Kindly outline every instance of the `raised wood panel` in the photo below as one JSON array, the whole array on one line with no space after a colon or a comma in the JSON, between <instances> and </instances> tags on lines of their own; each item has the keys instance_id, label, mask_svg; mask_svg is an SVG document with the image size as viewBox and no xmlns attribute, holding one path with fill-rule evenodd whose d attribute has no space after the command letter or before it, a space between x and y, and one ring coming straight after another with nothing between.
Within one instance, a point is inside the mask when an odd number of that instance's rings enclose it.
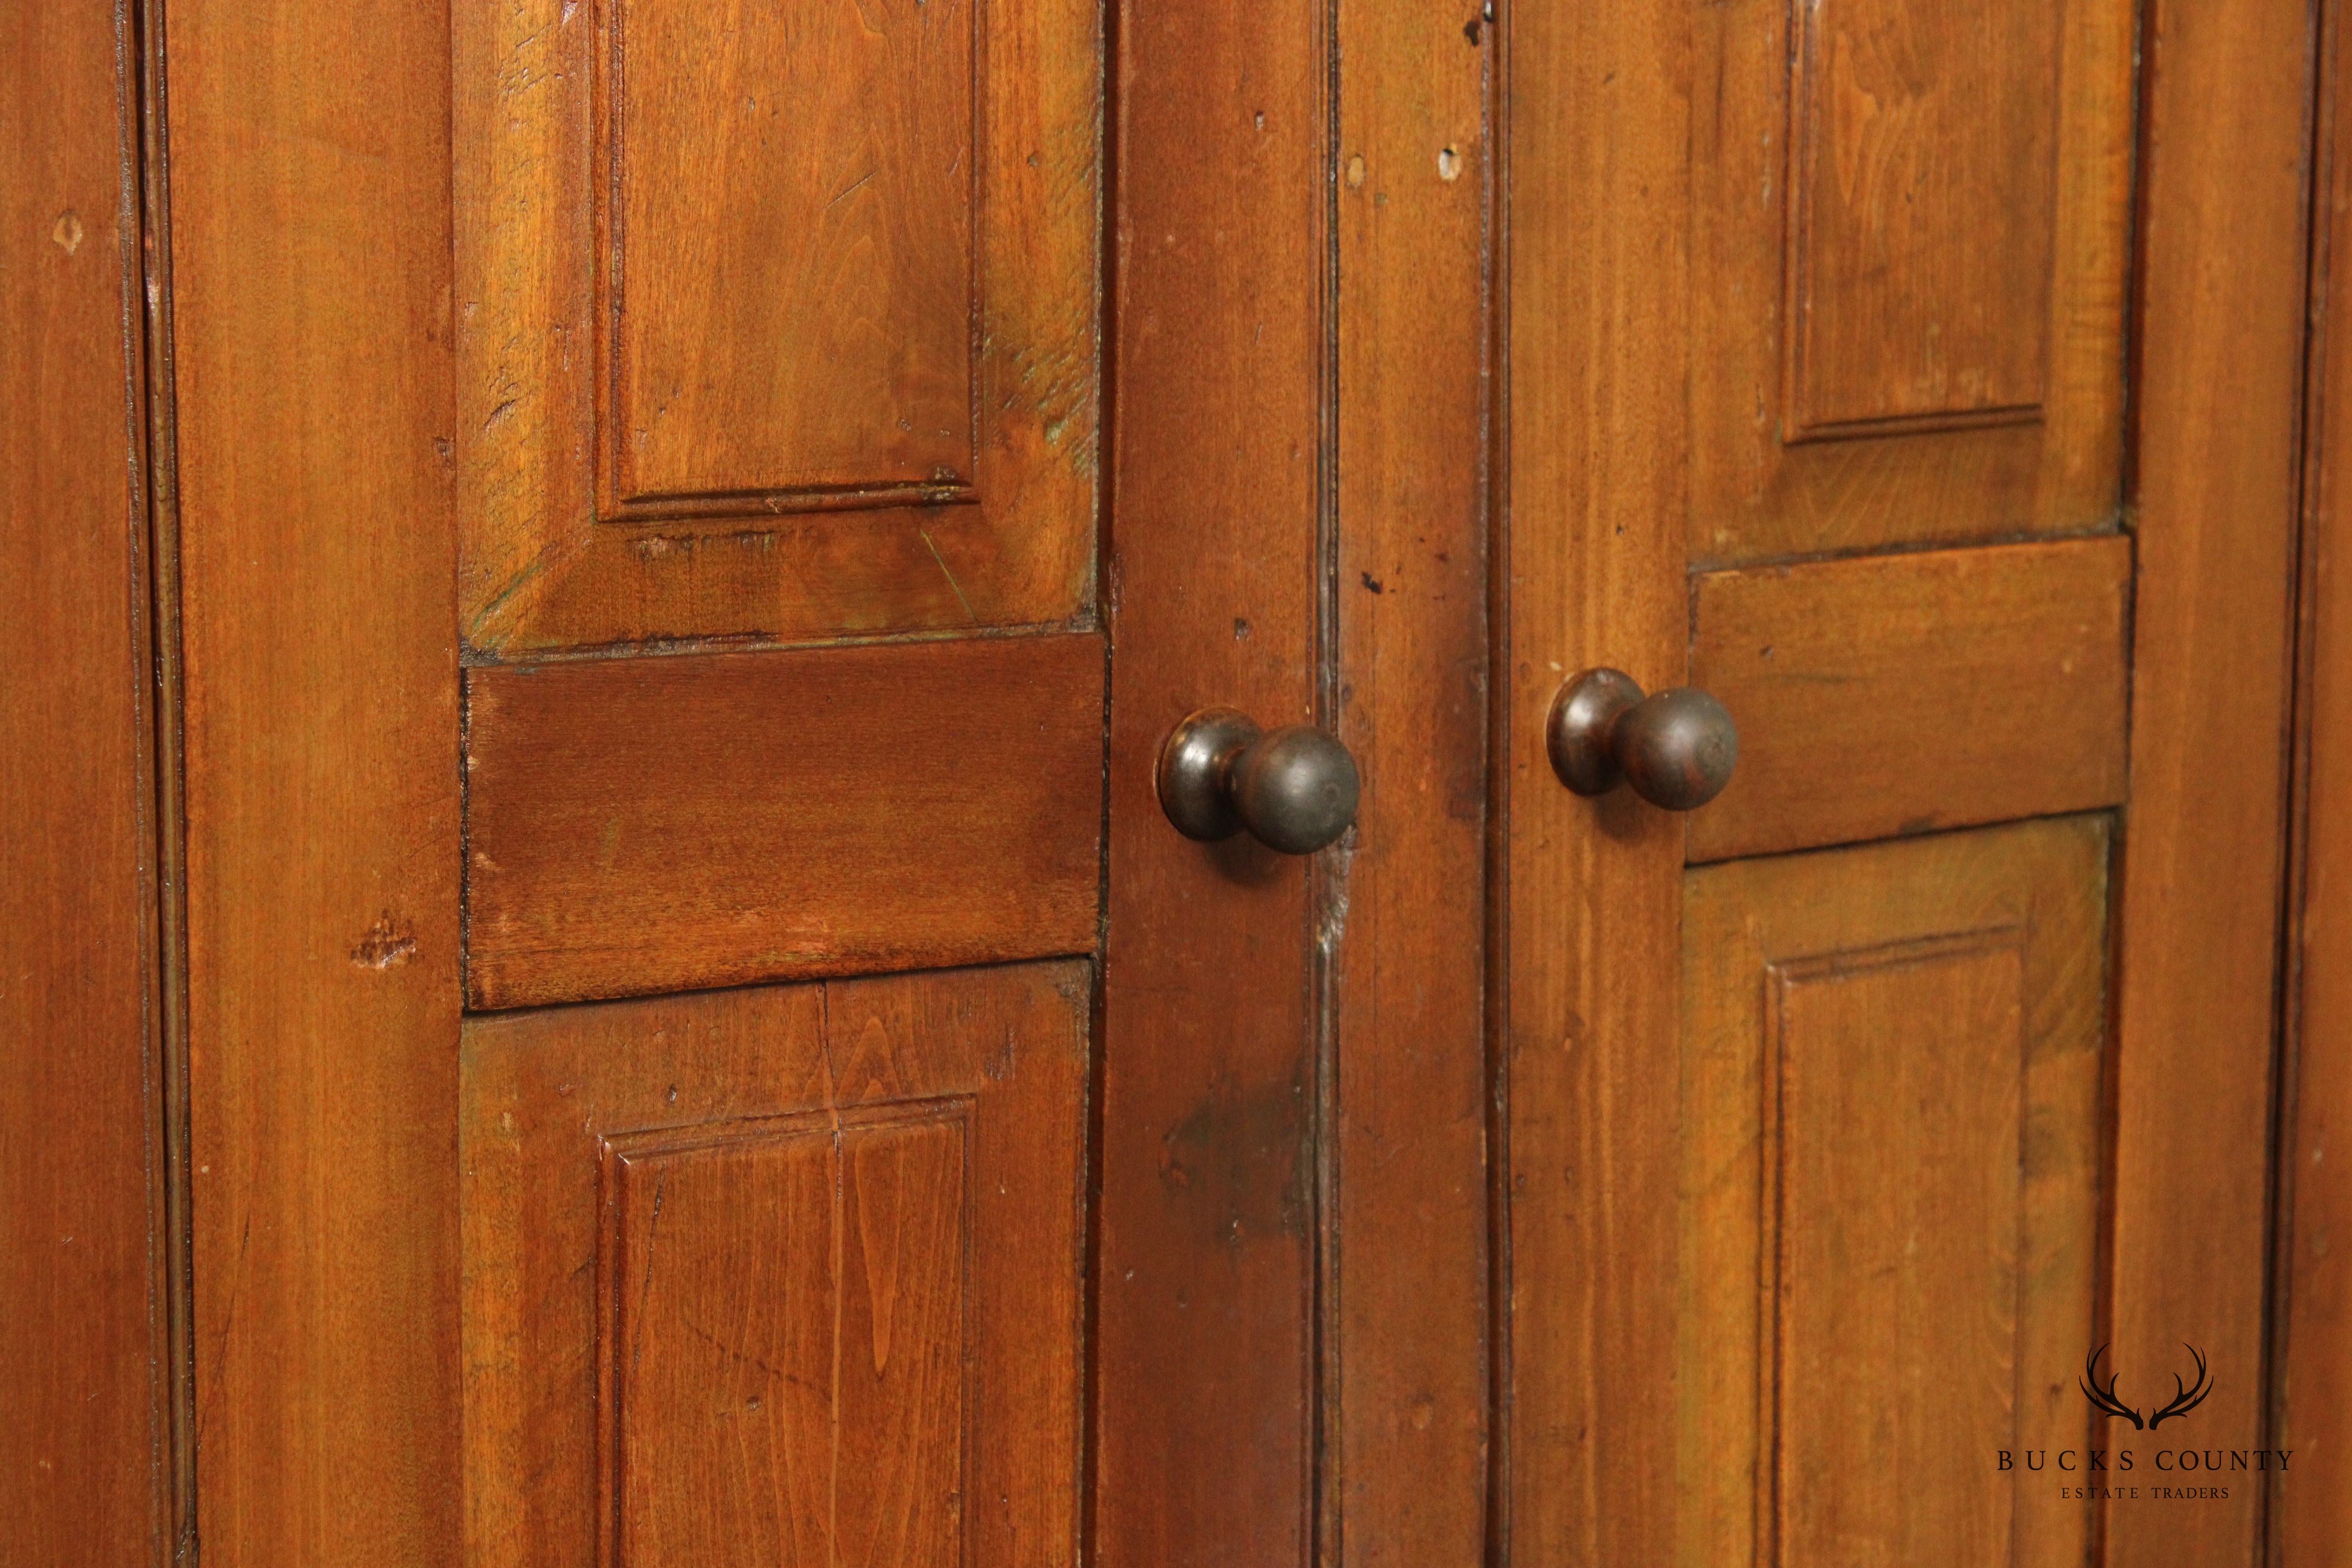
<instances>
[{"instance_id":1,"label":"raised wood panel","mask_svg":"<svg viewBox=\"0 0 2352 1568\"><path fill-rule=\"evenodd\" d=\"M782 8L692 0L607 0L611 15L600 39L609 258L599 347L610 370L611 416L597 425L613 480L611 510L638 500L971 485L974 468L973 351L978 315L972 237L979 178L974 84L981 0L795 0Z\"/></svg>"},{"instance_id":2,"label":"raised wood panel","mask_svg":"<svg viewBox=\"0 0 2352 1568\"><path fill-rule=\"evenodd\" d=\"M2092 1420L2074 1381L2093 1333L2096 1262L2107 829L2104 817L2077 817L1696 869L1686 875L1683 950L1679 1563L1696 1568L1733 1562L2075 1565L2085 1560L2092 1508L2023 1468L2000 1472L1995 1451L2084 1446Z\"/></svg>"},{"instance_id":3,"label":"raised wood panel","mask_svg":"<svg viewBox=\"0 0 2352 1568\"><path fill-rule=\"evenodd\" d=\"M0 1321L10 1352L0 1365L0 1564L162 1564L172 1557L173 1370L168 1358L160 1226L162 1106L152 691L137 169L138 40L128 7L12 5L0 12Z\"/></svg>"},{"instance_id":4,"label":"raised wood panel","mask_svg":"<svg viewBox=\"0 0 2352 1568\"><path fill-rule=\"evenodd\" d=\"M1697 17L1692 66L1691 229L1693 342L1688 549L1702 568L1879 547L2084 531L2113 523L2120 510L2137 6L2129 0L2009 0L1959 7L1916 0L1729 0Z\"/></svg>"},{"instance_id":5,"label":"raised wood panel","mask_svg":"<svg viewBox=\"0 0 2352 1568\"><path fill-rule=\"evenodd\" d=\"M1089 970L1065 963L758 989L474 1017L465 1029L461 1090L468 1561L478 1568L700 1567L1010 1568L1076 1558Z\"/></svg>"},{"instance_id":6,"label":"raised wood panel","mask_svg":"<svg viewBox=\"0 0 2352 1568\"><path fill-rule=\"evenodd\" d=\"M467 678L467 995L471 1006L494 1008L868 970L917 968L1091 952L1097 931L1104 662L1098 637L1067 635L740 654L604 659L472 669Z\"/></svg>"},{"instance_id":7,"label":"raised wood panel","mask_svg":"<svg viewBox=\"0 0 2352 1568\"><path fill-rule=\"evenodd\" d=\"M1730 787L1687 820L1690 859L1711 860L2115 805L2124 799L2130 544L2116 537L1701 574L1695 580L1693 680L1725 702L1740 728L1741 755Z\"/></svg>"},{"instance_id":8,"label":"raised wood panel","mask_svg":"<svg viewBox=\"0 0 2352 1568\"><path fill-rule=\"evenodd\" d=\"M809 641L855 634L1085 624L1092 619L1098 405L1100 17L1090 0L800 0L763 6L735 0L528 0L454 10L458 408L453 451L464 523L461 631L471 647L509 654L688 637Z\"/></svg>"},{"instance_id":9,"label":"raised wood panel","mask_svg":"<svg viewBox=\"0 0 2352 1568\"><path fill-rule=\"evenodd\" d=\"M955 1100L602 1139L603 1196L608 1220L597 1271L604 1323L597 1342L609 1494L599 1514L613 1522L614 1564L956 1564L961 1532L970 1100Z\"/></svg>"},{"instance_id":10,"label":"raised wood panel","mask_svg":"<svg viewBox=\"0 0 2352 1568\"><path fill-rule=\"evenodd\" d=\"M1792 438L1861 434L1895 424L1921 426L2031 419L2040 414L2049 341L2060 52L2064 6L2043 0L1998 0L1958 9L1933 0L1823 0L1792 8L1797 19L1788 234L1787 432Z\"/></svg>"},{"instance_id":11,"label":"raised wood panel","mask_svg":"<svg viewBox=\"0 0 2352 1568\"><path fill-rule=\"evenodd\" d=\"M1865 1542L1886 1562L1970 1568L2014 1561L2014 1477L1982 1460L1986 1444L2014 1454L2022 1447L2015 1361L2025 1227L2021 1186L2025 1160L2022 931L2010 926L1772 964L1767 968L1765 1163L1772 1247L1764 1289L1773 1322L1768 1423L1775 1459L1772 1563L1810 1564L1852 1559ZM1883 1469L1904 1478L1902 1486L1841 1486L1840 1479Z\"/></svg>"}]
</instances>

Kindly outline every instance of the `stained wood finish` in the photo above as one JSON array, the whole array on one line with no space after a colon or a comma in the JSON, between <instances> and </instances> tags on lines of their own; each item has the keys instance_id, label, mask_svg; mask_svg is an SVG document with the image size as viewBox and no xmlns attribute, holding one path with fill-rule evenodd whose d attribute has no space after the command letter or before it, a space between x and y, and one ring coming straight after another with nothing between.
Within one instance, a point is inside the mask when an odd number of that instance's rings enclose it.
<instances>
[{"instance_id":1,"label":"stained wood finish","mask_svg":"<svg viewBox=\"0 0 2352 1568\"><path fill-rule=\"evenodd\" d=\"M1079 624L1093 616L1101 70L1098 9L1088 0L798 1L782 7L652 0L530 0L520 5L454 8L459 406L455 451L464 527L461 593L467 642L508 653L695 636L818 640L841 634Z\"/></svg>"},{"instance_id":2,"label":"stained wood finish","mask_svg":"<svg viewBox=\"0 0 2352 1568\"><path fill-rule=\"evenodd\" d=\"M2305 749L2294 819L2285 1001L2288 1037L2278 1161L2278 1256L2274 1269L2273 1441L2294 1455L2287 1479L2273 1483L2268 1563L2278 1568L2316 1568L2352 1538L2352 1299L2346 1281L2347 1227L2352 1227L2352 1173L2346 1172L2346 1130L2352 1127L2352 541L2347 483L2352 483L2352 114L2347 114L2347 36L2342 7L2331 7L2322 64L2316 256L2307 440L2304 611L2297 724Z\"/></svg>"},{"instance_id":3,"label":"stained wood finish","mask_svg":"<svg viewBox=\"0 0 2352 1568\"><path fill-rule=\"evenodd\" d=\"M1678 1563L2080 1564L2087 1550L2093 1510L2016 1455L2087 1445L2092 1419L2073 1379L2094 1327L2108 831L2104 818L2075 818L1696 869L1688 876L1684 929L1681 1423Z\"/></svg>"},{"instance_id":4,"label":"stained wood finish","mask_svg":"<svg viewBox=\"0 0 2352 1568\"><path fill-rule=\"evenodd\" d=\"M162 1563L169 1541L163 1459L168 1442L163 1285L150 1237L161 1194L151 731L138 209L135 38L110 7L15 7L0 23L0 1312L10 1352L0 1363L0 1563Z\"/></svg>"},{"instance_id":5,"label":"stained wood finish","mask_svg":"<svg viewBox=\"0 0 2352 1568\"><path fill-rule=\"evenodd\" d=\"M1711 860L2115 805L2124 799L2130 544L2114 538L1705 574L1695 579L1692 680L1724 701L1740 727L1741 752L1733 783L1717 801L1689 818L1689 858Z\"/></svg>"},{"instance_id":6,"label":"stained wood finish","mask_svg":"<svg viewBox=\"0 0 2352 1568\"><path fill-rule=\"evenodd\" d=\"M1582 667L1614 665L1653 689L1679 684L1687 668L1688 610L1684 574L1691 445L1685 392L1694 341L1685 215L1693 197L1688 114L1699 23L1720 13L1647 0L1609 8L1548 5L1515 10L1504 36L1507 194L1505 626L1497 657L1501 896L1496 931L1505 992L1497 1005L1505 1142L1500 1191L1507 1358L1500 1378L1502 1555L1515 1563L1661 1563L1674 1562L1676 1325L1659 1291L1676 1273L1680 920L1684 835L1678 820L1620 793L1589 804L1557 784L1544 751L1544 718L1560 680Z\"/></svg>"},{"instance_id":7,"label":"stained wood finish","mask_svg":"<svg viewBox=\"0 0 2352 1568\"><path fill-rule=\"evenodd\" d=\"M2114 523L2120 499L2134 105L2132 0L2084 0L2061 6L2011 0L1958 10L1927 0L1830 0L1809 5L1739 0L1705 8L1687 69L1692 180L1693 331L1709 348L1693 363L1689 554L1700 565L1721 566L1815 552L2081 531Z\"/></svg>"},{"instance_id":8,"label":"stained wood finish","mask_svg":"<svg viewBox=\"0 0 2352 1568\"><path fill-rule=\"evenodd\" d=\"M2063 6L1988 5L1956 25L1947 11L1912 0L1834 0L1793 13L1792 141L1786 241L1790 291L1785 331L1785 437L1818 438L1872 433L1871 426L2022 422L2041 412L2047 363Z\"/></svg>"},{"instance_id":9,"label":"stained wood finish","mask_svg":"<svg viewBox=\"0 0 2352 1568\"><path fill-rule=\"evenodd\" d=\"M468 1560L481 1568L569 1563L890 1564L992 1568L1076 1555L1083 1162L1091 977L1080 963L720 993L474 1018L466 1026L462 1092Z\"/></svg>"},{"instance_id":10,"label":"stained wood finish","mask_svg":"<svg viewBox=\"0 0 2352 1568\"><path fill-rule=\"evenodd\" d=\"M475 669L467 677L468 1002L493 1008L877 969L930 967L1091 951L1097 931L1104 656L1099 637L1077 635L746 654L615 659Z\"/></svg>"},{"instance_id":11,"label":"stained wood finish","mask_svg":"<svg viewBox=\"0 0 2352 1568\"><path fill-rule=\"evenodd\" d=\"M2216 1370L2216 1389L2193 1417L2202 1447L2258 1447L2264 1435L2263 1319L2282 825L2290 668L2290 571L2298 506L2313 12L2300 4L2263 3L2217 14L2161 0L2149 16L2138 400L2137 530L2140 574L2135 621L2131 779L2117 918L2112 1326L2116 1358L2163 1365L2184 1342L2200 1346ZM2112 1505L2106 1518L2107 1562L2115 1566L2254 1562L2261 1508L2233 1489L2229 1503L2169 1514Z\"/></svg>"},{"instance_id":12,"label":"stained wood finish","mask_svg":"<svg viewBox=\"0 0 2352 1568\"><path fill-rule=\"evenodd\" d=\"M982 187L974 136L981 7L954 1L871 7L819 2L721 20L707 6L660 0L611 0L594 46L603 90L594 205L604 226L600 387L610 403L596 428L614 510L648 500L971 485L974 468L975 200Z\"/></svg>"},{"instance_id":13,"label":"stained wood finish","mask_svg":"<svg viewBox=\"0 0 2352 1568\"><path fill-rule=\"evenodd\" d=\"M2112 803L2120 796L2125 543L2098 538L1990 549L1990 541L2112 532L2120 516L2135 7L2124 1L1964 10L1876 0L1735 4L1616 7L1605 17L1515 13L1507 71L1506 526L1501 890L1506 1362L1500 1374L1502 1553L1516 1562L1717 1563L1735 1514L1748 1543L1805 1562L1862 1533L1909 1556L1975 1539L1985 1500L1974 1478L1851 1506L1807 1480L1838 1461L1833 1394L1771 1410L1792 1509L1756 1524L1752 1464L1737 1500L1695 1498L1694 1408L1740 1400L1755 1460L1756 1385L1686 1364L1708 1283L1704 1258L1678 1246L1685 1023L1752 1004L1755 975L1689 969L1727 931L1684 925L1682 864ZM1554 782L1543 752L1543 716L1566 676L1603 664L1654 689L1696 679L1730 702L1748 753L1722 800L1680 819L1619 794L1581 802ZM1852 1045L1884 1016L1982 1054L2003 1026L1999 962L1953 953L1934 983L1804 993L1812 1084L1862 1062ZM1789 1257L1812 1275L1785 1352L1819 1360L1844 1306L1885 1289L1856 1264L1895 1223L1844 1184L1843 1155L1801 1170L1799 1190L1842 1201ZM1895 1389L1933 1354L1986 1368L2011 1363L1956 1314L1917 1323L1919 1341L1874 1364ZM1890 943L1953 933L1908 923L1903 891L1862 876L1821 895L1859 931L1903 927ZM1975 1124L1944 1152L1977 1163L2027 1110L1970 1100ZM2082 1519L2044 1526L2019 1514L2019 1553L2080 1552ZM2095 1145L2091 1106L2077 1096L2049 1136L2075 1150ZM1950 1208L1953 1189L1921 1185L1901 1201ZM2088 1323L2087 1272L2077 1271L2071 1324ZM2095 975L2065 984L2080 1009L2100 995ZM2096 883L2096 857L2073 857L2063 874ZM1958 1276L1916 1279L1939 1303ZM2050 895L2099 900L2089 883Z\"/></svg>"},{"instance_id":14,"label":"stained wood finish","mask_svg":"<svg viewBox=\"0 0 2352 1568\"><path fill-rule=\"evenodd\" d=\"M1176 835L1153 798L1152 764L1168 728L1201 706L1229 703L1269 726L1316 718L1318 553L1327 310L1328 46L1324 10L1142 0L1119 11L1114 500L1106 606L1112 644L1099 1175L1094 1552L1103 1563L1304 1563L1314 1510L1316 1212L1309 865L1237 840L1204 847Z\"/></svg>"},{"instance_id":15,"label":"stained wood finish","mask_svg":"<svg viewBox=\"0 0 2352 1568\"><path fill-rule=\"evenodd\" d=\"M1476 1562L1486 1547L1488 1307L1485 1017L1486 626L1486 210L1493 166L1485 113L1489 35L1450 10L1396 0L1347 0L1339 6L1340 121L1337 724L1366 781L1353 839L1331 861L1333 997L1326 1352L1325 1534L1335 1561L1370 1564Z\"/></svg>"},{"instance_id":16,"label":"stained wood finish","mask_svg":"<svg viewBox=\"0 0 2352 1568\"><path fill-rule=\"evenodd\" d=\"M430 1568L460 1561L456 1126L459 942L456 530L445 445L452 433L447 17L439 5L352 6L319 0L174 0L166 26L184 613L196 1407L203 1559L214 1568L320 1563Z\"/></svg>"}]
</instances>

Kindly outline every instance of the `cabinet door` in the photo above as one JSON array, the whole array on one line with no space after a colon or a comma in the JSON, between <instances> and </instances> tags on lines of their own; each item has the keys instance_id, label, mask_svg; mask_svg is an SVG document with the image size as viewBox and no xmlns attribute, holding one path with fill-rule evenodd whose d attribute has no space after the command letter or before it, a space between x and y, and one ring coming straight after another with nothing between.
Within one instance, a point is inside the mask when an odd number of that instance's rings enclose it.
<instances>
[{"instance_id":1,"label":"cabinet door","mask_svg":"<svg viewBox=\"0 0 2352 1568\"><path fill-rule=\"evenodd\" d=\"M1517 1563L2015 1563L2251 1562L2269 1477L2262 1394L2272 1010L2305 205L2308 17L2284 5L2208 23L2170 4L1740 0L1712 6L1517 7L1509 80L1506 1017L1508 1552Z\"/></svg>"},{"instance_id":2,"label":"cabinet door","mask_svg":"<svg viewBox=\"0 0 2352 1568\"><path fill-rule=\"evenodd\" d=\"M163 16L170 224L155 284L170 321L184 627L192 1427L205 1556L216 1564L907 1564L976 1568L1107 1559L1303 1564L1321 1554L1464 1560L1485 1537L1486 1195L1484 1102L1486 90L1489 33L1386 7L1105 9L1090 0L553 0L383 7L178 0ZM1311 846L1180 833L1154 783L1171 729L1214 706L1353 752L1357 808Z\"/></svg>"}]
</instances>

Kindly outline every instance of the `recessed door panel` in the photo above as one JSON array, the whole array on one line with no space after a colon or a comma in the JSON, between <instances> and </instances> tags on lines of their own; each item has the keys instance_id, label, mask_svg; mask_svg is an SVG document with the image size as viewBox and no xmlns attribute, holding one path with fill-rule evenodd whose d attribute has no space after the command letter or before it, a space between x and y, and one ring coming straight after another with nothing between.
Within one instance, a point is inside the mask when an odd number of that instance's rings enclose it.
<instances>
[{"instance_id":1,"label":"recessed door panel","mask_svg":"<svg viewBox=\"0 0 2352 1568\"><path fill-rule=\"evenodd\" d=\"M528 0L517 5L457 7L454 21L458 510L463 636L486 655L716 636L804 642L850 635L1080 624L1092 616L1097 410L1100 23L1088 0Z\"/></svg>"},{"instance_id":2,"label":"recessed door panel","mask_svg":"<svg viewBox=\"0 0 2352 1568\"><path fill-rule=\"evenodd\" d=\"M1008 1568L1076 1552L1083 1160L1089 968L1065 963L850 981L474 1017L466 1026L461 1095L469 1561L480 1566Z\"/></svg>"},{"instance_id":3,"label":"recessed door panel","mask_svg":"<svg viewBox=\"0 0 2352 1568\"><path fill-rule=\"evenodd\" d=\"M1692 361L1690 558L1713 567L1819 552L2089 531L2112 525L2120 500L2135 7L2119 0L1998 0L1959 7L1922 0L1740 0L1706 10L1694 29L1702 93L1691 148L1694 341L1706 345Z\"/></svg>"},{"instance_id":4,"label":"recessed door panel","mask_svg":"<svg viewBox=\"0 0 2352 1568\"><path fill-rule=\"evenodd\" d=\"M2090 1418L2072 1375L2092 1346L2107 831L2104 817L2081 817L1696 869L1686 876L1684 928L1682 1464L1685 1563L2079 1563L2091 1515L2017 1455L2086 1445Z\"/></svg>"},{"instance_id":5,"label":"recessed door panel","mask_svg":"<svg viewBox=\"0 0 2352 1568\"><path fill-rule=\"evenodd\" d=\"M604 85L596 206L607 234L600 344L609 366L599 442L611 480L606 516L657 500L719 504L732 496L799 494L797 504L926 485L969 487L973 470L974 219L979 180L974 133L980 0L798 0L782 7L678 0L609 0L610 19L596 40Z\"/></svg>"}]
</instances>

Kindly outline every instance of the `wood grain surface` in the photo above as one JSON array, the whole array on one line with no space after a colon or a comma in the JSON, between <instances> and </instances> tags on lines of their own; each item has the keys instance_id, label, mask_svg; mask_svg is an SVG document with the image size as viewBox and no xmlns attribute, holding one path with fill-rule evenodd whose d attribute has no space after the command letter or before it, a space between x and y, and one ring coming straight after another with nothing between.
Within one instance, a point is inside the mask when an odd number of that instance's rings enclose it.
<instances>
[{"instance_id":1,"label":"wood grain surface","mask_svg":"<svg viewBox=\"0 0 2352 1568\"><path fill-rule=\"evenodd\" d=\"M735 637L799 644L853 635L1095 625L1099 459L1104 25L1095 0L793 1L783 5L520 2L451 7L462 628L469 647L505 656L676 638Z\"/></svg>"},{"instance_id":2,"label":"wood grain surface","mask_svg":"<svg viewBox=\"0 0 2352 1568\"><path fill-rule=\"evenodd\" d=\"M1503 581L1508 613L1496 668L1503 914L1496 936L1506 991L1498 1005L1506 1137L1503 1200L1507 1354L1499 1389L1499 1551L1516 1563L1665 1563L1675 1561L1677 1329L1659 1293L1675 1269L1682 821L1621 793L1595 803L1570 795L1553 777L1544 751L1544 719L1561 680L1581 668L1613 664L1654 689L1684 683L1689 635L1685 563L1691 444L1687 386L1694 346L1688 232L1696 28L1715 14L1658 0L1609 8L1545 6L1513 13L1506 41L1507 397Z\"/></svg>"},{"instance_id":3,"label":"wood grain surface","mask_svg":"<svg viewBox=\"0 0 2352 1568\"><path fill-rule=\"evenodd\" d=\"M166 16L183 565L196 1409L204 1561L212 1568L439 1568L460 1562L456 1112L459 978L459 766L451 437L449 17L436 3L354 7L324 0L187 0Z\"/></svg>"},{"instance_id":4,"label":"wood grain surface","mask_svg":"<svg viewBox=\"0 0 2352 1568\"><path fill-rule=\"evenodd\" d=\"M1192 0L1139 0L1118 10L1112 480L1106 607L1112 645L1099 1152L1092 1551L1102 1563L1305 1563L1316 1523L1317 1060L1310 867L1241 840L1202 846L1175 833L1154 798L1153 765L1169 728L1203 705L1234 705L1268 727L1316 720L1328 333L1329 32L1321 8L1202 5Z\"/></svg>"},{"instance_id":5,"label":"wood grain surface","mask_svg":"<svg viewBox=\"0 0 2352 1568\"><path fill-rule=\"evenodd\" d=\"M2137 423L2138 585L2135 616L2131 776L2116 916L2111 1318L2116 1363L2167 1365L2195 1344L2215 1368L2215 1391L2193 1416L2200 1447L2251 1449L2266 1437L2264 1321L2286 730L2290 710L2292 568L2298 516L2314 13L2287 0L2213 10L2161 0L2147 14ZM2110 1504L2105 1546L2109 1568L2153 1568L2189 1562L2228 1568L2259 1560L2260 1500L2233 1488L2227 1503L2171 1511Z\"/></svg>"},{"instance_id":6,"label":"wood grain surface","mask_svg":"<svg viewBox=\"0 0 2352 1568\"><path fill-rule=\"evenodd\" d=\"M873 970L937 967L1091 951L1098 926L1103 645L1095 635L1063 635L739 654L605 659L475 669L467 674L467 1001L495 1008Z\"/></svg>"},{"instance_id":7,"label":"wood grain surface","mask_svg":"<svg viewBox=\"0 0 2352 1568\"><path fill-rule=\"evenodd\" d=\"M547 1568L598 1561L754 1568L835 1562L1008 1568L1077 1555L1082 1283L1090 973L1081 962L760 988L473 1017L466 1024L462 1090L468 1558L478 1568Z\"/></svg>"},{"instance_id":8,"label":"wood grain surface","mask_svg":"<svg viewBox=\"0 0 2352 1568\"><path fill-rule=\"evenodd\" d=\"M1730 0L1699 8L1690 82L1692 330L1706 349L1691 366L1689 556L1698 566L1721 567L1824 553L2078 533L2117 524L2122 499L2135 138L2137 0L1950 6L1928 0Z\"/></svg>"},{"instance_id":9,"label":"wood grain surface","mask_svg":"<svg viewBox=\"0 0 2352 1568\"><path fill-rule=\"evenodd\" d=\"M2320 65L2313 314L2306 437L2298 718L2301 768L2294 815L2284 1004L2286 1082L2282 1084L2273 1332L2272 1443L2294 1453L2290 1472L2271 1481L2268 1562L2274 1568L2317 1568L2352 1540L2352 1177L2345 1142L2352 1127L2352 120L2344 7L2329 6Z\"/></svg>"},{"instance_id":10,"label":"wood grain surface","mask_svg":"<svg viewBox=\"0 0 2352 1568\"><path fill-rule=\"evenodd\" d=\"M1694 579L1692 681L1723 701L1739 728L1740 753L1733 781L1720 798L1689 817L1689 858L1712 860L2112 805L2124 799L2131 544L2119 536L2087 540L1907 554L1701 574Z\"/></svg>"},{"instance_id":11,"label":"wood grain surface","mask_svg":"<svg viewBox=\"0 0 2352 1568\"><path fill-rule=\"evenodd\" d=\"M14 7L0 22L0 1563L12 1568L75 1562L162 1563L168 1548L169 1370L160 1237L163 1172L150 644L135 40L128 18L107 7Z\"/></svg>"},{"instance_id":12,"label":"wood grain surface","mask_svg":"<svg viewBox=\"0 0 2352 1568\"><path fill-rule=\"evenodd\" d=\"M1381 1565L1476 1561L1486 1541L1489 1305L1485 1005L1488 401L1487 203L1494 168L1486 120L1491 30L1411 0L1345 0L1338 11L1340 68L1336 650L1337 729L1362 768L1364 791L1352 838L1330 860L1326 943L1333 953L1327 1146L1325 1559Z\"/></svg>"},{"instance_id":13,"label":"wood grain surface","mask_svg":"<svg viewBox=\"0 0 2352 1568\"><path fill-rule=\"evenodd\" d=\"M2095 1429L2075 1383L2096 1310L2109 823L2095 815L1694 868L1686 878L1684 975L1680 1446L1673 1462L1683 1500L1675 1563L1955 1563L2070 1568L2085 1562L2095 1510L2017 1457L2024 1449L2084 1448ZM1901 1486L1853 1485L1859 1473L1901 1475Z\"/></svg>"}]
</instances>

